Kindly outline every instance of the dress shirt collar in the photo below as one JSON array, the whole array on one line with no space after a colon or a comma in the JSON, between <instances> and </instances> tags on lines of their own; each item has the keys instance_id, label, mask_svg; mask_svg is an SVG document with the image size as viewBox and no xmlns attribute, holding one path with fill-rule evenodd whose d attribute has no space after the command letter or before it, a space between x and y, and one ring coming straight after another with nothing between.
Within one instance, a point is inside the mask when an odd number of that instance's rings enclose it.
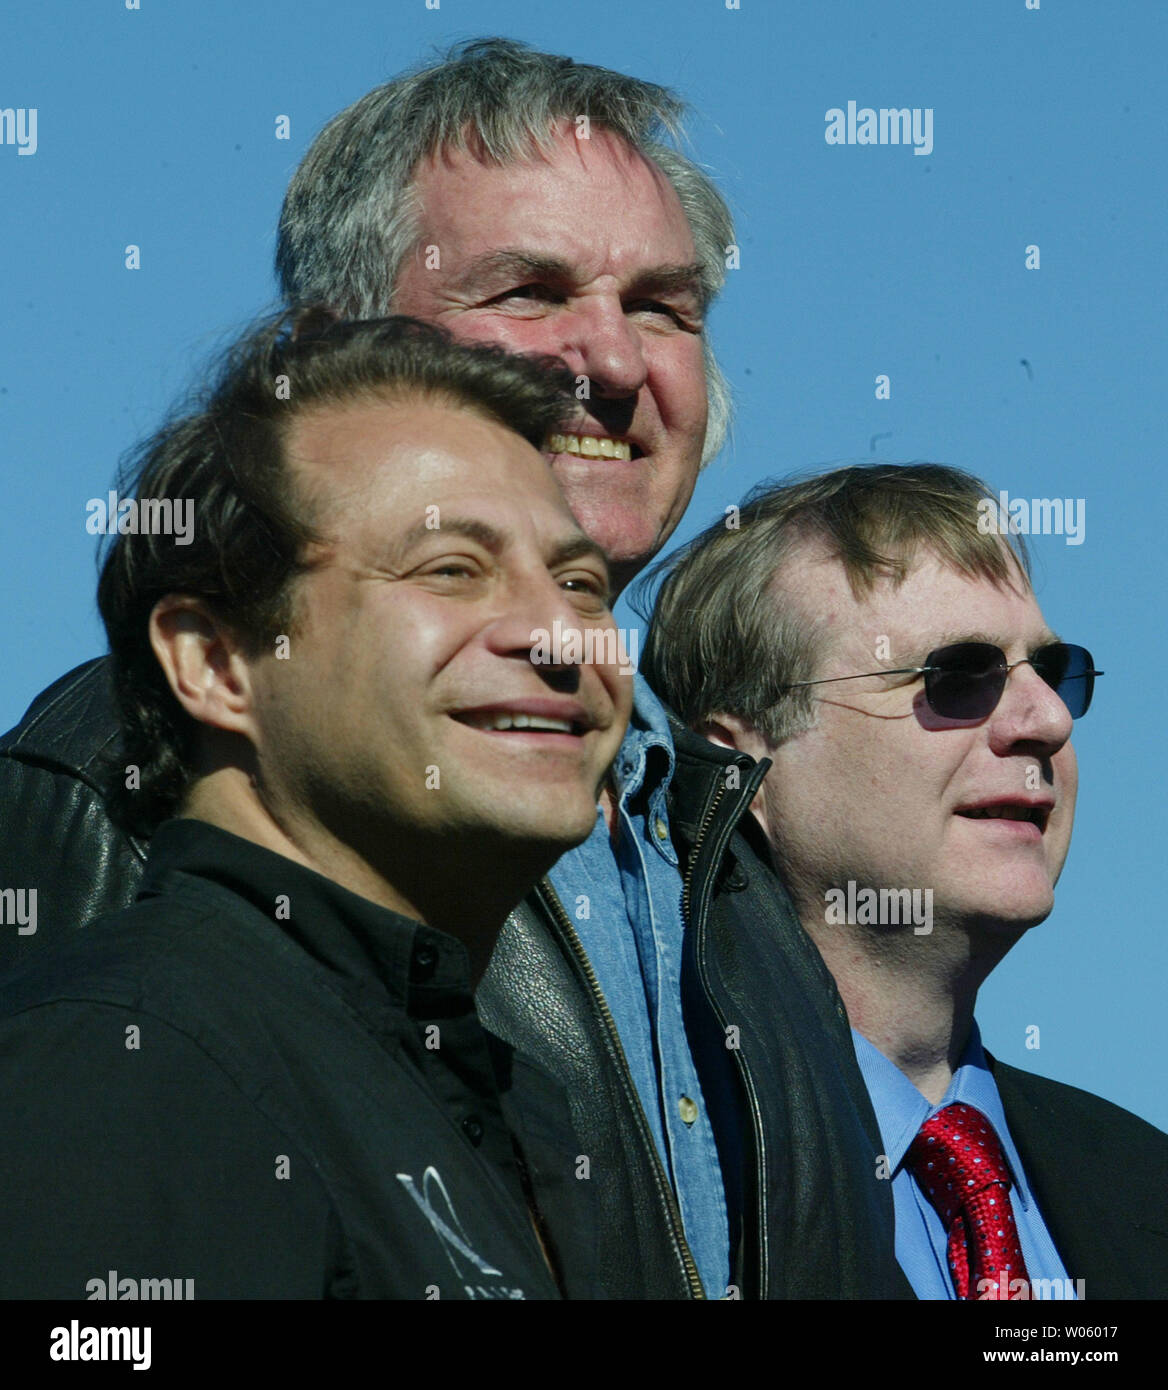
<instances>
[{"instance_id":1,"label":"dress shirt collar","mask_svg":"<svg viewBox=\"0 0 1168 1390\"><path fill-rule=\"evenodd\" d=\"M638 672L634 677L633 709L628 728L612 768L619 801L625 805L643 791L647 799L655 799L667 793L675 768L674 745L665 708L642 676Z\"/></svg>"},{"instance_id":2,"label":"dress shirt collar","mask_svg":"<svg viewBox=\"0 0 1168 1390\"><path fill-rule=\"evenodd\" d=\"M960 1062L942 1101L934 1107L896 1066L856 1030L851 1030L858 1062L872 1101L892 1177L899 1171L907 1151L923 1123L947 1105L960 1102L976 1108L989 1119L1000 1140L1018 1199L1026 1210L1031 1200L1020 1158L1009 1132L997 1087L986 1060L975 1020Z\"/></svg>"}]
</instances>

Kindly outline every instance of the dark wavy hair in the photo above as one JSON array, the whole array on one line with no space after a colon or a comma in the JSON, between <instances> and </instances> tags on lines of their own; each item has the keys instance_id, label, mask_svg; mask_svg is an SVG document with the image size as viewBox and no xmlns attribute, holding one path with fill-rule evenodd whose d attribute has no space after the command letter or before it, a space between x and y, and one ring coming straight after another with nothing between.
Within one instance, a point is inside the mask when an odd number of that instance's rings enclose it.
<instances>
[{"instance_id":1,"label":"dark wavy hair","mask_svg":"<svg viewBox=\"0 0 1168 1390\"><path fill-rule=\"evenodd\" d=\"M177 812L190 781L198 724L178 704L148 640L148 622L155 603L170 593L199 598L235 632L251 656L293 628L296 581L305 570L305 547L317 537L313 507L296 492L284 461L284 443L293 421L308 409L362 400L424 400L470 409L515 431L537 448L567 417L573 379L560 362L514 356L497 347L460 345L439 328L403 317L344 322L324 308L284 312L252 329L226 352L210 384L187 412L173 418L129 456L118 477L118 494L136 497L136 515L169 518L194 515L190 537L161 533L159 526L115 536L103 558L97 600L109 640L123 739L115 764L106 768L106 797L111 817L130 832L148 837L160 821Z\"/></svg>"}]
</instances>

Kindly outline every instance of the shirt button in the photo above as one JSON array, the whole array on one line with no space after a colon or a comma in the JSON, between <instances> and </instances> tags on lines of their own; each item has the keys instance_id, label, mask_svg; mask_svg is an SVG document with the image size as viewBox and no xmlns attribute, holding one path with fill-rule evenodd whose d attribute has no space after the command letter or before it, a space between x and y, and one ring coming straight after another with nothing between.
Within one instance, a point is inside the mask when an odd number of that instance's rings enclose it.
<instances>
[{"instance_id":1,"label":"shirt button","mask_svg":"<svg viewBox=\"0 0 1168 1390\"><path fill-rule=\"evenodd\" d=\"M415 947L412 956L412 976L415 981L425 981L433 975L438 961L438 954L435 948L426 944L422 944Z\"/></svg>"},{"instance_id":2,"label":"shirt button","mask_svg":"<svg viewBox=\"0 0 1168 1390\"><path fill-rule=\"evenodd\" d=\"M655 819L654 826L654 830L658 839L663 840L668 839L668 827L665 820L660 815Z\"/></svg>"},{"instance_id":3,"label":"shirt button","mask_svg":"<svg viewBox=\"0 0 1168 1390\"><path fill-rule=\"evenodd\" d=\"M679 1102L679 1112L681 1120L688 1126L692 1126L698 1116L698 1107L692 1099L683 1095Z\"/></svg>"},{"instance_id":4,"label":"shirt button","mask_svg":"<svg viewBox=\"0 0 1168 1390\"><path fill-rule=\"evenodd\" d=\"M482 1141L484 1129L481 1119L476 1115L471 1114L462 1119L462 1130L471 1144L477 1147Z\"/></svg>"}]
</instances>

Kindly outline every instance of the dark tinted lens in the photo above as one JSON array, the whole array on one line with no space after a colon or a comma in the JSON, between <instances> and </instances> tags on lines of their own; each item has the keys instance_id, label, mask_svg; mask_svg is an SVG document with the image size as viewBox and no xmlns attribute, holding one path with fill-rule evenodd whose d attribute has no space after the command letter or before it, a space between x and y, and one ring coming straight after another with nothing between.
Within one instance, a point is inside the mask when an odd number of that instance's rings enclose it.
<instances>
[{"instance_id":1,"label":"dark tinted lens","mask_svg":"<svg viewBox=\"0 0 1168 1390\"><path fill-rule=\"evenodd\" d=\"M924 665L936 669L925 672L925 696L933 711L942 717L957 719L980 719L992 712L1001 696L1006 678L1005 655L997 646L981 643L959 643L930 653Z\"/></svg>"},{"instance_id":2,"label":"dark tinted lens","mask_svg":"<svg viewBox=\"0 0 1168 1390\"><path fill-rule=\"evenodd\" d=\"M1041 648L1032 657L1031 664L1048 685L1062 698L1073 718L1078 718L1085 714L1092 700L1095 673L1093 659L1087 649L1077 645L1057 643Z\"/></svg>"}]
</instances>

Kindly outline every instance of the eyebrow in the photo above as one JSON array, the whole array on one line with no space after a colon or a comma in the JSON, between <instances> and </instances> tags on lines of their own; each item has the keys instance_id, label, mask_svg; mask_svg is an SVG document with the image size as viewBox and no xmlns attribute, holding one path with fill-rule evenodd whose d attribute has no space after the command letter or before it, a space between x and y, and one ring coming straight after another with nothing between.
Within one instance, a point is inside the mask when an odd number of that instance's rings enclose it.
<instances>
[{"instance_id":1,"label":"eyebrow","mask_svg":"<svg viewBox=\"0 0 1168 1390\"><path fill-rule=\"evenodd\" d=\"M629 293L691 294L703 304L707 301L702 266L697 262L686 265L675 265L663 264L648 268L636 275Z\"/></svg>"},{"instance_id":2,"label":"eyebrow","mask_svg":"<svg viewBox=\"0 0 1168 1390\"><path fill-rule=\"evenodd\" d=\"M491 281L505 280L524 282L534 280L558 282L575 282L579 277L570 262L559 257L529 252L514 248L504 248L475 257L456 280L457 287L465 291L483 290ZM625 293L629 296L651 293L667 295L690 294L704 307L708 301L702 267L697 261L689 264L663 263L640 270Z\"/></svg>"},{"instance_id":3,"label":"eyebrow","mask_svg":"<svg viewBox=\"0 0 1168 1390\"><path fill-rule=\"evenodd\" d=\"M919 664L924 664L925 657L932 651L962 642L979 642L1005 649L1000 635L993 635L980 630L958 629L952 628L933 638L923 639L911 649L919 654ZM1061 637L1048 627L1044 627L1043 633L1032 644L1028 644L1028 653L1032 654L1043 646L1063 641Z\"/></svg>"},{"instance_id":4,"label":"eyebrow","mask_svg":"<svg viewBox=\"0 0 1168 1390\"><path fill-rule=\"evenodd\" d=\"M400 552L404 555L416 545L429 538L456 535L475 541L493 554L500 554L506 547L506 536L495 527L477 518L443 516L438 530L421 521L409 529L400 541ZM548 562L553 565L567 563L580 558L598 558L604 565L607 574L607 557L599 545L582 532L562 538L554 545Z\"/></svg>"}]
</instances>

